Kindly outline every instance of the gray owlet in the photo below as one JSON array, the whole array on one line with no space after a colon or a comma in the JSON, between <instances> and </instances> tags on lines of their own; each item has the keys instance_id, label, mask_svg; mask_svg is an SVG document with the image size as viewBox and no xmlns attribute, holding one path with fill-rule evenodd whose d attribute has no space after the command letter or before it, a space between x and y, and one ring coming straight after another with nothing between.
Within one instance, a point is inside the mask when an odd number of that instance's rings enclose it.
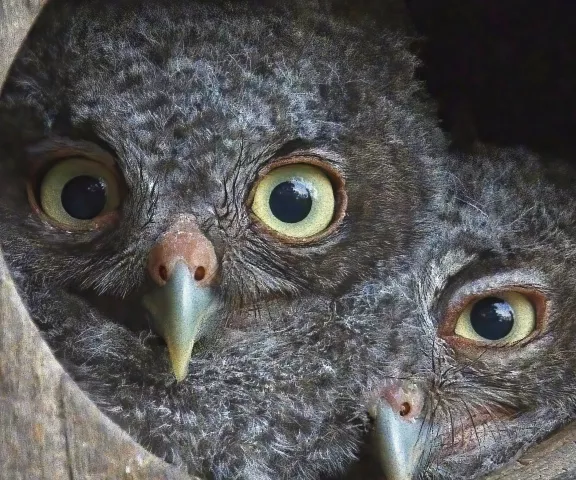
<instances>
[{"instance_id":1,"label":"gray owlet","mask_svg":"<svg viewBox=\"0 0 576 480\"><path fill-rule=\"evenodd\" d=\"M61 362L101 409L157 455L214 478L312 478L321 472L337 472L353 457L363 421L357 400L370 357L377 353L365 339L369 327L331 321L329 299L346 290L354 280L371 275L376 258L383 261L402 252L411 239L414 216L426 199L428 158L445 147L432 112L415 100L414 59L401 32L405 19L397 2L380 5L389 29L356 12L353 21L344 2L142 1L51 1L40 17L12 70L0 102L0 243L31 314Z\"/></svg>"},{"instance_id":2,"label":"gray owlet","mask_svg":"<svg viewBox=\"0 0 576 480\"><path fill-rule=\"evenodd\" d=\"M527 448L576 417L575 329L576 199L574 165L542 161L524 150L487 150L473 158L457 154L448 162L443 184L429 210L428 226L421 222L425 234L393 268L387 264L379 282L372 282L341 301L343 311L356 322L377 318L381 328L374 328L371 343L382 344L381 380L367 385L366 404L375 417L376 444L374 450L381 458L387 479L475 479L509 462ZM373 479L367 474L356 478Z\"/></svg>"}]
</instances>

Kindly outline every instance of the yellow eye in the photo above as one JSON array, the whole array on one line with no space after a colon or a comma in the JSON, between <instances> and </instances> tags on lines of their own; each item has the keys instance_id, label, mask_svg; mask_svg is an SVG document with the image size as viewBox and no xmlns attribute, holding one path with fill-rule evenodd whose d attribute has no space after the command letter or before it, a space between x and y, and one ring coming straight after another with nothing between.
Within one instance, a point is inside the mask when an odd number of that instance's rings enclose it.
<instances>
[{"instance_id":1,"label":"yellow eye","mask_svg":"<svg viewBox=\"0 0 576 480\"><path fill-rule=\"evenodd\" d=\"M252 210L262 223L284 236L300 239L316 235L327 229L332 222L335 214L336 204L334 189L329 177L321 168L311 164L293 163L273 169L264 176L256 185L252 205Z\"/></svg>"},{"instance_id":2,"label":"yellow eye","mask_svg":"<svg viewBox=\"0 0 576 480\"><path fill-rule=\"evenodd\" d=\"M58 163L45 174L40 185L39 194L40 206L42 210L49 219L69 228L78 229L90 229L94 224L94 220L108 213L115 211L120 206L120 188L118 178L114 172L102 163L85 158L69 158Z\"/></svg>"},{"instance_id":3,"label":"yellow eye","mask_svg":"<svg viewBox=\"0 0 576 480\"><path fill-rule=\"evenodd\" d=\"M516 343L530 336L537 329L537 313L533 304L527 296L521 293L513 291L507 291L477 299L467 305L458 318L454 330L455 334L466 339L486 344L508 345Z\"/></svg>"}]
</instances>

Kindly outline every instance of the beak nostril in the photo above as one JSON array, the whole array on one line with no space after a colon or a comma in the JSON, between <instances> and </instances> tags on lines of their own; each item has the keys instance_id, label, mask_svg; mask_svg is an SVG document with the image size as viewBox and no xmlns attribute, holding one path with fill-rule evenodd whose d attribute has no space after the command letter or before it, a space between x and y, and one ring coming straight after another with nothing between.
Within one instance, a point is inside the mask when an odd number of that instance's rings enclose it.
<instances>
[{"instance_id":1,"label":"beak nostril","mask_svg":"<svg viewBox=\"0 0 576 480\"><path fill-rule=\"evenodd\" d=\"M178 216L176 220L151 249L148 255L148 275L158 286L163 287L170 283L178 264L185 264L190 279L196 286L209 288L218 270L219 262L212 243L199 229L195 219L187 216Z\"/></svg>"},{"instance_id":2,"label":"beak nostril","mask_svg":"<svg viewBox=\"0 0 576 480\"><path fill-rule=\"evenodd\" d=\"M158 272L161 279L166 282L168 281L168 271L166 267L167 266L161 265L159 268Z\"/></svg>"},{"instance_id":3,"label":"beak nostril","mask_svg":"<svg viewBox=\"0 0 576 480\"><path fill-rule=\"evenodd\" d=\"M403 417L409 414L411 410L411 406L410 403L406 402L405 402L400 405L400 409L399 414Z\"/></svg>"},{"instance_id":4,"label":"beak nostril","mask_svg":"<svg viewBox=\"0 0 576 480\"><path fill-rule=\"evenodd\" d=\"M205 275L205 268L201 266L197 267L194 273L194 278L196 281L200 281L204 279Z\"/></svg>"}]
</instances>

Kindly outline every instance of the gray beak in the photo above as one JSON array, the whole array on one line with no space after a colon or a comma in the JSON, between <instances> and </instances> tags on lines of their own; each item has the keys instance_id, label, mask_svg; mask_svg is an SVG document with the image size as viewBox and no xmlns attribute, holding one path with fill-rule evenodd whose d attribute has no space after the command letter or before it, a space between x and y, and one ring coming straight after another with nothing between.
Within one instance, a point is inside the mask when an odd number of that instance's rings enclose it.
<instances>
[{"instance_id":1,"label":"gray beak","mask_svg":"<svg viewBox=\"0 0 576 480\"><path fill-rule=\"evenodd\" d=\"M371 411L375 421L375 432L379 459L387 480L415 480L425 464L431 450L430 433L430 424L420 417L423 404L422 396L415 386L402 383L393 385L387 389L393 394L388 397L393 401L388 401L384 398L379 399Z\"/></svg>"},{"instance_id":2,"label":"gray beak","mask_svg":"<svg viewBox=\"0 0 576 480\"><path fill-rule=\"evenodd\" d=\"M206 321L215 311L215 295L212 288L208 286L199 286L186 263L181 261L176 264L170 277L164 286L158 287L143 298L143 304L150 313L155 330L163 337L167 345L173 372L178 382L186 377L191 356L194 345Z\"/></svg>"}]
</instances>

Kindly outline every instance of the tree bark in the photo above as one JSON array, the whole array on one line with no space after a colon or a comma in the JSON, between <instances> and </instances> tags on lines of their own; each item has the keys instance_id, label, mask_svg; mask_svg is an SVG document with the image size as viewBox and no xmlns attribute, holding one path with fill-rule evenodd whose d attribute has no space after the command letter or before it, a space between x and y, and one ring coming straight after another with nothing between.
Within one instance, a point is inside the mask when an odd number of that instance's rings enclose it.
<instances>
[{"instance_id":1,"label":"tree bark","mask_svg":"<svg viewBox=\"0 0 576 480\"><path fill-rule=\"evenodd\" d=\"M2 85L10 65L29 29L40 10L45 2L44 0L0 0L0 85Z\"/></svg>"},{"instance_id":2,"label":"tree bark","mask_svg":"<svg viewBox=\"0 0 576 480\"><path fill-rule=\"evenodd\" d=\"M572 480L576 479L576 422L573 422L541 443L531 448L518 459L509 465L486 477L486 480Z\"/></svg>"}]
</instances>

